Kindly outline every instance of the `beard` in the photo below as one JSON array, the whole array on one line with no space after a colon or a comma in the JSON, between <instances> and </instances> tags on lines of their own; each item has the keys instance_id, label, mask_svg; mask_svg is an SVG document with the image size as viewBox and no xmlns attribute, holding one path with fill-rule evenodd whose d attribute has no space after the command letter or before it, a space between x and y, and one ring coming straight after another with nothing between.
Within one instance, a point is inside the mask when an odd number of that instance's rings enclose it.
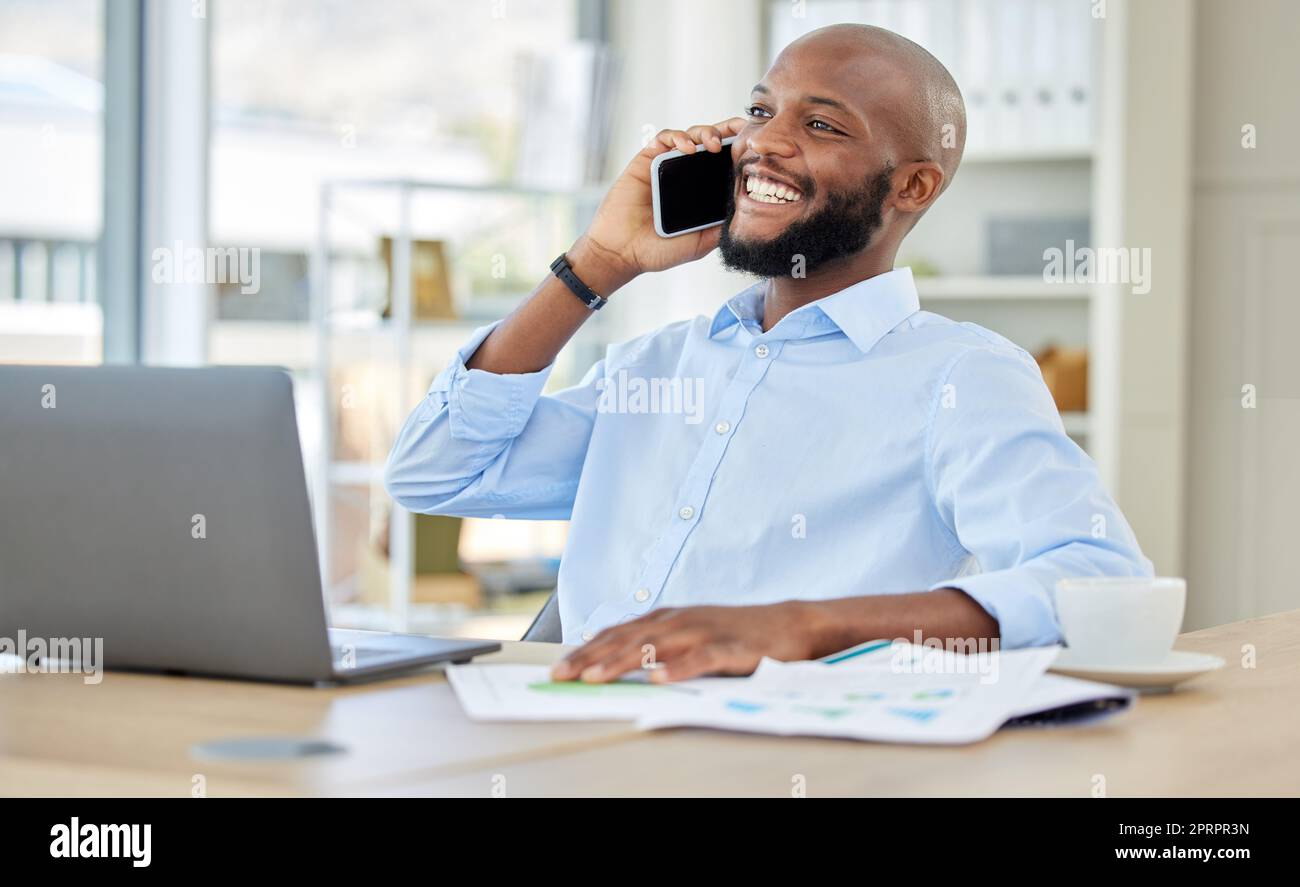
<instances>
[{"instance_id":1,"label":"beard","mask_svg":"<svg viewBox=\"0 0 1300 887\"><path fill-rule=\"evenodd\" d=\"M791 275L796 255L804 258L803 272L811 273L828 263L856 254L866 246L882 222L883 204L891 190L891 178L894 168L890 165L868 179L859 190L829 193L825 206L806 218L797 220L776 236L766 241L738 239L732 236L730 227L737 208L734 190L729 199L727 213L721 231L719 249L724 266L731 270L769 278ZM812 191L804 190L804 200L812 197Z\"/></svg>"}]
</instances>

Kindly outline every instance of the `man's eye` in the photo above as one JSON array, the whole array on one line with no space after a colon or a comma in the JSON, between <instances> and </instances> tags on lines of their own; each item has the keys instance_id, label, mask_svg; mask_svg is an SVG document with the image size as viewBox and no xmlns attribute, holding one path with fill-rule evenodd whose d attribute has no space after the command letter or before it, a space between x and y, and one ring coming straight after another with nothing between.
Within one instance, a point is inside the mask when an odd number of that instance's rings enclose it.
<instances>
[{"instance_id":1,"label":"man's eye","mask_svg":"<svg viewBox=\"0 0 1300 887\"><path fill-rule=\"evenodd\" d=\"M819 120L814 120L809 124L814 127L824 127L823 131L831 132L834 133L839 131L824 122Z\"/></svg>"},{"instance_id":2,"label":"man's eye","mask_svg":"<svg viewBox=\"0 0 1300 887\"><path fill-rule=\"evenodd\" d=\"M746 115L751 117L770 116L764 108L754 105L745 108Z\"/></svg>"}]
</instances>

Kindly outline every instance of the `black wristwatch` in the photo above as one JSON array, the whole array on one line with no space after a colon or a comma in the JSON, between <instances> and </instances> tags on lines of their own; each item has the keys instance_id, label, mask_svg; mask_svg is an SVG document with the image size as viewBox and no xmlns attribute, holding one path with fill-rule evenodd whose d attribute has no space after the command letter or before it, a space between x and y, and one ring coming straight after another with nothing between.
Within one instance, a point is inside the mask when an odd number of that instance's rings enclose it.
<instances>
[{"instance_id":1,"label":"black wristwatch","mask_svg":"<svg viewBox=\"0 0 1300 887\"><path fill-rule=\"evenodd\" d=\"M591 310L599 310L608 302L589 287L575 274L570 265L566 254L563 253L552 262L550 267L553 273Z\"/></svg>"}]
</instances>

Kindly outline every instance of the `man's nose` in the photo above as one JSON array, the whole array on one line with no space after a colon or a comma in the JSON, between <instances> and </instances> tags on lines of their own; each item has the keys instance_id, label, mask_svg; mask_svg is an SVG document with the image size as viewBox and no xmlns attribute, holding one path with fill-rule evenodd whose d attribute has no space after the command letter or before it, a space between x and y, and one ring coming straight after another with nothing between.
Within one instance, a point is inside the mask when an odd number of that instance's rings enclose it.
<instances>
[{"instance_id":1,"label":"man's nose","mask_svg":"<svg viewBox=\"0 0 1300 887\"><path fill-rule=\"evenodd\" d=\"M790 118L777 115L759 126L753 127L746 141L752 151L762 156L792 157L798 152L793 130L794 123L788 122Z\"/></svg>"}]
</instances>

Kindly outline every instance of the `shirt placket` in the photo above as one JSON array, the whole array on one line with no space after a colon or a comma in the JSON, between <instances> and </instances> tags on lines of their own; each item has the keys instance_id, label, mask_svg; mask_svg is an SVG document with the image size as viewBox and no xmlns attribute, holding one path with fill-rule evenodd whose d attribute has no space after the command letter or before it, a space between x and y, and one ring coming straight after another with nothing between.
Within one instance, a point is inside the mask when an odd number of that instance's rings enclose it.
<instances>
[{"instance_id":1,"label":"shirt placket","mask_svg":"<svg viewBox=\"0 0 1300 887\"><path fill-rule=\"evenodd\" d=\"M739 432L749 399L783 349L786 340L753 335L742 326L737 332L745 350L735 374L725 390L718 407L711 417L711 425L677 492L670 514L665 516L669 523L654 545L641 570L625 594L596 608L583 626L582 637L585 642L602 628L650 611L661 596L671 571L687 540L701 519L710 486L733 436Z\"/></svg>"}]
</instances>

